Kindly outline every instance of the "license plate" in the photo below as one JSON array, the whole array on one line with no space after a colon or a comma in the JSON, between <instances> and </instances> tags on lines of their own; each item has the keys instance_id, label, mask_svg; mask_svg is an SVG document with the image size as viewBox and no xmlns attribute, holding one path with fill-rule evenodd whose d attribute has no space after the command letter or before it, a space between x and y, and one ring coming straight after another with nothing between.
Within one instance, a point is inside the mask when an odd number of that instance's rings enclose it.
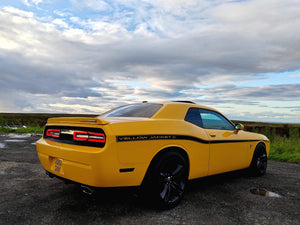
<instances>
[{"instance_id":1,"label":"license plate","mask_svg":"<svg viewBox=\"0 0 300 225\"><path fill-rule=\"evenodd\" d=\"M54 167L54 171L59 172L61 172L62 166L62 161L64 160L56 158L55 160Z\"/></svg>"}]
</instances>

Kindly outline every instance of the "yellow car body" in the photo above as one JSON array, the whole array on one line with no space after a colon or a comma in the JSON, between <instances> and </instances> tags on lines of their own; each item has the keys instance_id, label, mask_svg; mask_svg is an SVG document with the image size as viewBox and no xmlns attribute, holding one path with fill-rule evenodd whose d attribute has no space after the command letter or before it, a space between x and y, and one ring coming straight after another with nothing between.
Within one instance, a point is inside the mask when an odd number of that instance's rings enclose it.
<instances>
[{"instance_id":1,"label":"yellow car body","mask_svg":"<svg viewBox=\"0 0 300 225\"><path fill-rule=\"evenodd\" d=\"M241 125L236 126L223 115L214 109L193 103L177 102L150 103L145 102L122 107L95 118L52 118L48 119L43 136L36 144L39 159L45 170L56 176L79 183L95 187L106 187L137 186L141 185L152 162L164 152L171 150L176 151L187 159L188 171L188 180L250 167L255 151L258 144L263 145L267 156L269 155L270 144L268 138L259 134L244 131ZM194 121L193 115L203 111L202 118L206 117L207 121L215 121L209 118L215 114L223 120L228 121L227 127L219 127L216 123L208 128ZM142 113L149 114L147 118L134 115L126 116L126 109L132 107L141 108ZM121 112L118 116L114 111ZM149 116L152 109L153 115Z\"/></svg>"}]
</instances>

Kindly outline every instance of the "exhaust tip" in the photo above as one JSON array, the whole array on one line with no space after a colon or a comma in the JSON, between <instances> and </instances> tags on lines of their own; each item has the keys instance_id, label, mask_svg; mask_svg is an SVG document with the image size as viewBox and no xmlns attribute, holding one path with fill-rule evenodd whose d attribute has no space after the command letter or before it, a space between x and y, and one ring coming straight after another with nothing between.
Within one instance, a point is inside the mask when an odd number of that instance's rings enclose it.
<instances>
[{"instance_id":1,"label":"exhaust tip","mask_svg":"<svg viewBox=\"0 0 300 225\"><path fill-rule=\"evenodd\" d=\"M80 186L83 193L90 196L94 194L95 192L95 190L88 186L82 185Z\"/></svg>"},{"instance_id":2,"label":"exhaust tip","mask_svg":"<svg viewBox=\"0 0 300 225\"><path fill-rule=\"evenodd\" d=\"M45 172L48 177L53 178L55 176L53 174L47 171Z\"/></svg>"}]
</instances>

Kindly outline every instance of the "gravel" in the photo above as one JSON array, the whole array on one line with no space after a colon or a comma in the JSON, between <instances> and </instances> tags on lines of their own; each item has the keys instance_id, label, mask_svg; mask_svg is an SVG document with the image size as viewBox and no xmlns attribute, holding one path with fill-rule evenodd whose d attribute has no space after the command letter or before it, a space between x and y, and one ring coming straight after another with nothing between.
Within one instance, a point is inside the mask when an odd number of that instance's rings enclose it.
<instances>
[{"instance_id":1,"label":"gravel","mask_svg":"<svg viewBox=\"0 0 300 225\"><path fill-rule=\"evenodd\" d=\"M251 225L258 224L268 224L277 225L300 224L300 164L294 164L269 161L267 174L261 177L250 177L243 171L234 172L190 181L184 198L180 205L171 210L161 211L151 208L137 197L138 189L132 188L98 189L95 195L89 196L82 194L80 189L77 185L64 183L57 179L48 178L40 164L37 156L34 143L39 139L40 135L21 135L17 137L11 134L0 134L0 224L127 224L221 224L247 224ZM269 196L261 195L259 191L253 192L253 188L274 194ZM24 140L23 142L12 140Z\"/></svg>"}]
</instances>

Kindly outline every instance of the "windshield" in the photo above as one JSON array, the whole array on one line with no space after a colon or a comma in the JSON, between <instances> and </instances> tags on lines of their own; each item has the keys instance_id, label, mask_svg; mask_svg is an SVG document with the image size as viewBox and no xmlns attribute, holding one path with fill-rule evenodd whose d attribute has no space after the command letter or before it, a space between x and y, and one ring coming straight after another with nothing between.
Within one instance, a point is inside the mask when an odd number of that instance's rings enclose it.
<instances>
[{"instance_id":1,"label":"windshield","mask_svg":"<svg viewBox=\"0 0 300 225\"><path fill-rule=\"evenodd\" d=\"M142 117L151 118L162 106L162 104L158 104L145 103L141 104L135 104L122 106L118 108L112 110L99 116L99 117L103 118L104 117Z\"/></svg>"}]
</instances>

